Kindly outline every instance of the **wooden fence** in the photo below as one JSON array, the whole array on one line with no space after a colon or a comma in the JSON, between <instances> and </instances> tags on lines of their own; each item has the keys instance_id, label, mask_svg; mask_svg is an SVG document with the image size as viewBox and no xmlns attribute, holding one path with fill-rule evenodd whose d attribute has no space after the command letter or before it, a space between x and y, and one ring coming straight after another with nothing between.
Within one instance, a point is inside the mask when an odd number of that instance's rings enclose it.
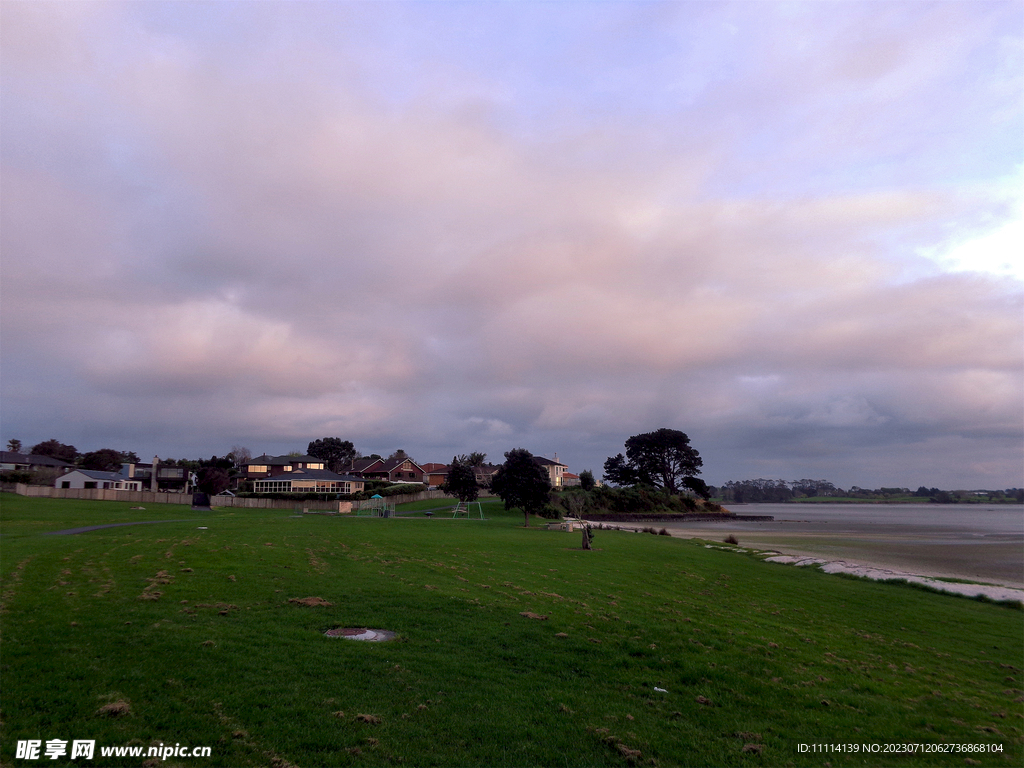
<instances>
[{"instance_id":1,"label":"wooden fence","mask_svg":"<svg viewBox=\"0 0 1024 768\"><path fill-rule=\"evenodd\" d=\"M154 504L163 503L192 505L192 493L176 493L103 489L69 489L30 485L19 483L4 483L0 489L23 496L62 499L77 499L130 502L137 504ZM211 496L210 500L213 507L232 507L262 509L307 509L311 511L338 511L338 501L310 501L253 497ZM446 497L442 491L430 490L388 497L390 502L405 503L429 499L441 499ZM352 501L353 511L374 505L374 500Z\"/></svg>"}]
</instances>

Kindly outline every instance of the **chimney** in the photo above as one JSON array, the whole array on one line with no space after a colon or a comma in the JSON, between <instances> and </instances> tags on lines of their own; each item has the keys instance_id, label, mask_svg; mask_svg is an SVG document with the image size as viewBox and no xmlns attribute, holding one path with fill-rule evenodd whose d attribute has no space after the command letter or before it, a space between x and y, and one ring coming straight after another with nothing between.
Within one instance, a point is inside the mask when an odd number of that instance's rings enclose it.
<instances>
[{"instance_id":1,"label":"chimney","mask_svg":"<svg viewBox=\"0 0 1024 768\"><path fill-rule=\"evenodd\" d=\"M157 456L154 456L151 474L150 488L151 492L157 492L158 488L157 475L159 460Z\"/></svg>"}]
</instances>

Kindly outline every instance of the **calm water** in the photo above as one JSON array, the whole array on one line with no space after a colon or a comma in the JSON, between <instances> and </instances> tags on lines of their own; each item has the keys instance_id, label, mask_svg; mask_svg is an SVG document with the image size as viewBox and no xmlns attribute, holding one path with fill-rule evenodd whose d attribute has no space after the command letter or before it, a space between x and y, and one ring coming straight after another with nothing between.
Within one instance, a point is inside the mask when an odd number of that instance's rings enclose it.
<instances>
[{"instance_id":1,"label":"calm water","mask_svg":"<svg viewBox=\"0 0 1024 768\"><path fill-rule=\"evenodd\" d=\"M863 504L746 504L726 506L738 515L772 515L779 521L839 524L859 527L866 525L900 528L925 528L948 532L982 536L991 534L1024 536L1024 505L1007 505Z\"/></svg>"},{"instance_id":2,"label":"calm water","mask_svg":"<svg viewBox=\"0 0 1024 768\"><path fill-rule=\"evenodd\" d=\"M706 523L670 523L664 525L677 535L720 540L731 534L744 546L775 549L782 552L811 554L826 559L870 564L922 575L950 576L1024 587L1024 507L1017 505L951 505L747 504L728 507L738 515L774 515L772 522L741 521Z\"/></svg>"}]
</instances>

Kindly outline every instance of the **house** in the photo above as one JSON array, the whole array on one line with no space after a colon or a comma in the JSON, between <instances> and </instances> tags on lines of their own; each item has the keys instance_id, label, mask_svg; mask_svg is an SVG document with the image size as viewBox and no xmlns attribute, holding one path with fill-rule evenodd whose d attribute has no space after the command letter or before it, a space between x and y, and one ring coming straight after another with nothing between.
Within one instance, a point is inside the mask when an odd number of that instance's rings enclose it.
<instances>
[{"instance_id":1,"label":"house","mask_svg":"<svg viewBox=\"0 0 1024 768\"><path fill-rule=\"evenodd\" d=\"M121 473L92 470L86 470L76 469L61 476L54 481L54 488L73 489L86 489L125 490L136 491L143 490L141 481L129 480Z\"/></svg>"},{"instance_id":2,"label":"house","mask_svg":"<svg viewBox=\"0 0 1024 768\"><path fill-rule=\"evenodd\" d=\"M567 472L562 472L562 487L575 487L580 486L580 479L578 475Z\"/></svg>"},{"instance_id":3,"label":"house","mask_svg":"<svg viewBox=\"0 0 1024 768\"><path fill-rule=\"evenodd\" d=\"M291 469L254 480L254 489L256 493L329 493L348 494L360 492L364 489L365 482L362 478L349 475L341 475L322 468L317 469L295 467Z\"/></svg>"},{"instance_id":4,"label":"house","mask_svg":"<svg viewBox=\"0 0 1024 768\"><path fill-rule=\"evenodd\" d=\"M424 483L432 488L442 485L446 481L450 466L443 464L430 462L420 465L424 472Z\"/></svg>"},{"instance_id":5,"label":"house","mask_svg":"<svg viewBox=\"0 0 1024 768\"><path fill-rule=\"evenodd\" d=\"M74 465L64 461L47 456L4 451L0 451L0 471L33 471L43 469L53 469L61 471L73 469Z\"/></svg>"},{"instance_id":6,"label":"house","mask_svg":"<svg viewBox=\"0 0 1024 768\"><path fill-rule=\"evenodd\" d=\"M425 469L409 458L385 459L367 459L355 459L346 471L355 476L366 479L383 480L394 483L424 483Z\"/></svg>"},{"instance_id":7,"label":"house","mask_svg":"<svg viewBox=\"0 0 1024 768\"><path fill-rule=\"evenodd\" d=\"M326 465L323 459L306 455L290 456L278 456L274 457L264 454L247 461L243 468L243 473L239 480L259 480L277 476L299 470L326 470Z\"/></svg>"},{"instance_id":8,"label":"house","mask_svg":"<svg viewBox=\"0 0 1024 768\"><path fill-rule=\"evenodd\" d=\"M503 465L496 465L488 463L480 465L475 468L475 477L478 484L485 487L489 487L494 476Z\"/></svg>"},{"instance_id":9,"label":"house","mask_svg":"<svg viewBox=\"0 0 1024 768\"><path fill-rule=\"evenodd\" d=\"M568 466L557 461L557 453L554 460L539 456L534 456L533 461L542 467L548 473L550 485L555 488L563 486L563 475Z\"/></svg>"},{"instance_id":10,"label":"house","mask_svg":"<svg viewBox=\"0 0 1024 768\"><path fill-rule=\"evenodd\" d=\"M158 457L154 457L154 463L127 463L123 465L121 471L122 479L134 481L139 481L142 490L163 490L184 491L188 485L189 473L187 468L160 464ZM154 485L153 470L154 464L156 465L156 482Z\"/></svg>"}]
</instances>

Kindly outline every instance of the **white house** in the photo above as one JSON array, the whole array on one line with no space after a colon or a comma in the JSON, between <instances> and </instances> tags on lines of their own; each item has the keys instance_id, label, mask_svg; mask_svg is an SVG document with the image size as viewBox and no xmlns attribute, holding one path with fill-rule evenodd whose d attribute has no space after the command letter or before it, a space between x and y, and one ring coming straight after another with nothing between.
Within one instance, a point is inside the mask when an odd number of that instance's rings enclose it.
<instances>
[{"instance_id":1,"label":"white house","mask_svg":"<svg viewBox=\"0 0 1024 768\"><path fill-rule=\"evenodd\" d=\"M544 469L548 475L551 486L557 488L563 486L563 476L568 467L557 460L557 453L554 460L539 456L534 456L533 461Z\"/></svg>"},{"instance_id":2,"label":"white house","mask_svg":"<svg viewBox=\"0 0 1024 768\"><path fill-rule=\"evenodd\" d=\"M54 487L68 489L102 489L142 491L142 485L140 481L128 479L119 473L102 471L78 469L63 475L55 480Z\"/></svg>"}]
</instances>

